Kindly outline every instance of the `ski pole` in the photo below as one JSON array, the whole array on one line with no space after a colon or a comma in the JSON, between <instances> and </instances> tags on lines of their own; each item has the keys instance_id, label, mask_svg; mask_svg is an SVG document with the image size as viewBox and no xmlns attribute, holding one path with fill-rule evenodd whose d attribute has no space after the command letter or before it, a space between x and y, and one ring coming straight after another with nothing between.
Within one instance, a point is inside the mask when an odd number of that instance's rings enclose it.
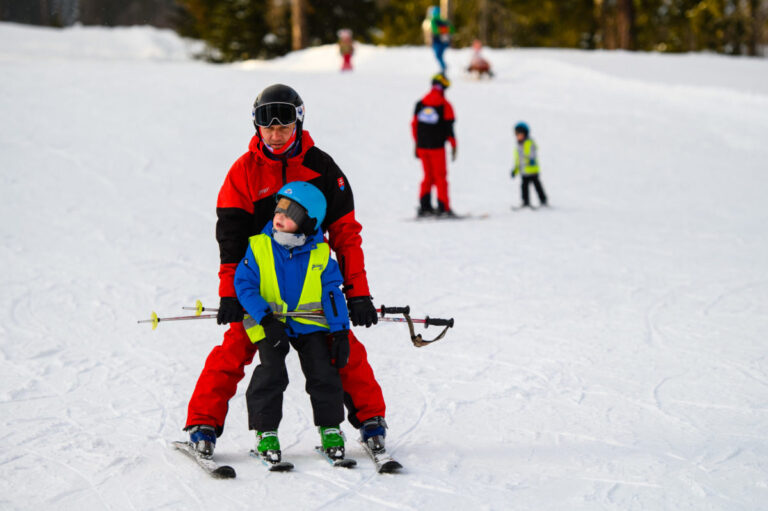
<instances>
[{"instance_id":1,"label":"ski pole","mask_svg":"<svg viewBox=\"0 0 768 511\"><path fill-rule=\"evenodd\" d=\"M190 320L203 319L216 318L217 314L198 315L190 316L167 317L161 318L157 316L156 312L153 311L152 314L151 319L145 320L140 320L136 323L152 323L152 329L155 330L161 321L173 321Z\"/></svg>"},{"instance_id":2,"label":"ski pole","mask_svg":"<svg viewBox=\"0 0 768 511\"><path fill-rule=\"evenodd\" d=\"M410 306L398 307L387 307L382 305L376 311L380 316L378 321L408 323L412 343L417 347L422 347L442 339L450 328L454 327L454 319L434 318L427 316L423 318L410 318ZM204 307L201 301L197 300L194 307L182 307L183 310L195 310L195 316L187 316L164 318L158 318L155 312L152 313L152 319L139 321L139 323L152 322L154 331L160 321L168 321L213 318L217 316L216 314L201 314L205 311L218 312L217 308ZM273 312L277 317L297 317L317 321L325 320L322 310L308 311ZM443 330L433 339L424 339L421 334L415 334L414 323L423 324L425 329L431 326L444 326ZM388 317L387 314L400 314L404 317Z\"/></svg>"}]
</instances>

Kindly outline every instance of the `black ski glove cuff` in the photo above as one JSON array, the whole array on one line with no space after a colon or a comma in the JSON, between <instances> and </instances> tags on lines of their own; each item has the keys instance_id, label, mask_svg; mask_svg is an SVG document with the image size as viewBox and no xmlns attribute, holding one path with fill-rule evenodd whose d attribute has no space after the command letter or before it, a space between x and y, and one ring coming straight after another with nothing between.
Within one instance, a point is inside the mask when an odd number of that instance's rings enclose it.
<instances>
[{"instance_id":1,"label":"black ski glove cuff","mask_svg":"<svg viewBox=\"0 0 768 511\"><path fill-rule=\"evenodd\" d=\"M241 322L244 316L244 312L242 306L236 297L221 297L219 309L217 315L217 322L219 325L234 322Z\"/></svg>"},{"instance_id":2,"label":"black ski glove cuff","mask_svg":"<svg viewBox=\"0 0 768 511\"><path fill-rule=\"evenodd\" d=\"M378 322L378 315L374 305L370 296L359 296L355 297L352 297L347 300L350 318L354 326L360 326L364 325L366 328Z\"/></svg>"}]
</instances>

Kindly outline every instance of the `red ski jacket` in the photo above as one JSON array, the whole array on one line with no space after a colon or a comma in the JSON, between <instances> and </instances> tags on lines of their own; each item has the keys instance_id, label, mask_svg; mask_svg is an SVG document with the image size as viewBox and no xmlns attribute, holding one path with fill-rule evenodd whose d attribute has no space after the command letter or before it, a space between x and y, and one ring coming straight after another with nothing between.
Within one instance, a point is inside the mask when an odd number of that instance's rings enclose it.
<instances>
[{"instance_id":1,"label":"red ski jacket","mask_svg":"<svg viewBox=\"0 0 768 511\"><path fill-rule=\"evenodd\" d=\"M442 91L434 88L416 104L411 126L414 139L418 148L427 148L432 149L443 148L447 140L453 147L457 147L453 129L453 124L455 120L454 112L451 104L446 100Z\"/></svg>"},{"instance_id":2,"label":"red ski jacket","mask_svg":"<svg viewBox=\"0 0 768 511\"><path fill-rule=\"evenodd\" d=\"M284 184L295 181L306 181L318 187L323 193L327 201L327 212L321 228L327 233L330 246L336 254L344 280L344 291L348 297L370 295L364 264L360 224L355 220L353 194L346 177L330 156L315 146L308 132L303 130L300 148L297 154L282 159L268 152L256 134L250 141L249 150L234 163L228 173L218 195L216 235L220 250L219 293L221 297L235 297L234 276L238 264L245 254L250 236L259 234L268 221L272 220L276 203L275 195Z\"/></svg>"}]
</instances>

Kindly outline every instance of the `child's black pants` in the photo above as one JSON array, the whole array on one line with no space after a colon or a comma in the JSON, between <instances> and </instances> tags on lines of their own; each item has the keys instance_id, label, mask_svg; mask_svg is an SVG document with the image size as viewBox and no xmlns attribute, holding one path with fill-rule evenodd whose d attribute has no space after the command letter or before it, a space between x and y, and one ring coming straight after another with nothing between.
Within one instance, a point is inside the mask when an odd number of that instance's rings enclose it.
<instances>
[{"instance_id":1,"label":"child's black pants","mask_svg":"<svg viewBox=\"0 0 768 511\"><path fill-rule=\"evenodd\" d=\"M290 343L298 353L302 370L306 379L306 391L310 396L315 426L337 426L344 420L343 395L341 381L338 371L332 364L327 339L327 334L322 331L289 339ZM276 348L266 339L258 342L258 351L261 363L255 368L246 393L246 397L249 419L249 429L264 431L276 430L282 417L283 394L289 382L285 361L290 347L284 341Z\"/></svg>"}]
</instances>

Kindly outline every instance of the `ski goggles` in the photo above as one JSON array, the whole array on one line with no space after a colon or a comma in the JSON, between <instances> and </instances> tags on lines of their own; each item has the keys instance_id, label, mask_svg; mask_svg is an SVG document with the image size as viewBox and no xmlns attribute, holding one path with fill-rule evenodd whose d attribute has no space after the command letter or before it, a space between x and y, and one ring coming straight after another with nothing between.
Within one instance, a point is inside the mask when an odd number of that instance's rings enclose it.
<instances>
[{"instance_id":1,"label":"ski goggles","mask_svg":"<svg viewBox=\"0 0 768 511\"><path fill-rule=\"evenodd\" d=\"M272 126L275 122L280 125L285 126L292 124L298 121L303 121L304 113L304 108L302 104L298 107L290 103L267 103L254 108L253 113L254 121L257 126L264 127Z\"/></svg>"},{"instance_id":2,"label":"ski goggles","mask_svg":"<svg viewBox=\"0 0 768 511\"><path fill-rule=\"evenodd\" d=\"M307 211L300 205L294 201L284 196L278 196L277 204L274 213L282 213L295 222L297 226L301 227L304 222L307 218Z\"/></svg>"}]
</instances>

